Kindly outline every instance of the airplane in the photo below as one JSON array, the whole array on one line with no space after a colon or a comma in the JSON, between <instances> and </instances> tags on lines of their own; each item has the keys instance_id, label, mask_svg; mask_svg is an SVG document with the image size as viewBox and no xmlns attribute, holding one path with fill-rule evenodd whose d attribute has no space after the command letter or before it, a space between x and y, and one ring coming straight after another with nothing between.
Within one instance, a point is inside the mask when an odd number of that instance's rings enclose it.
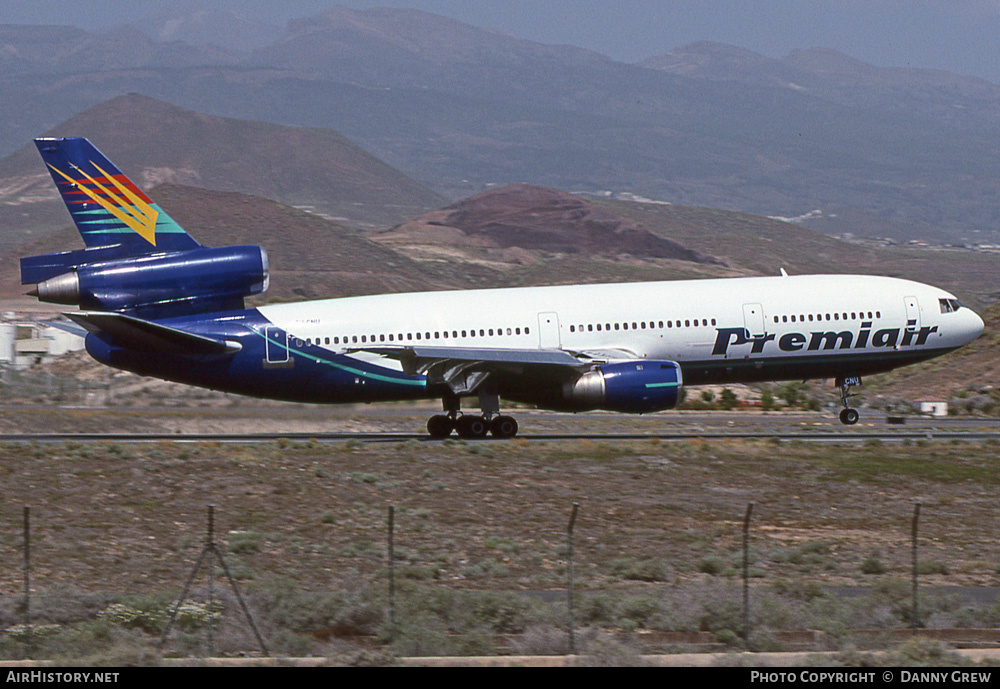
<instances>
[{"instance_id":1,"label":"airplane","mask_svg":"<svg viewBox=\"0 0 1000 689\"><path fill-rule=\"evenodd\" d=\"M89 354L100 363L139 374L256 397L325 404L427 399L442 399L442 413L431 416L426 427L430 438L511 438L519 432L516 419L500 410L500 399L561 411L608 410L642 415L677 407L684 386L804 379L835 379L840 389L843 424L856 424L860 413L849 405L850 390L868 376L940 356L968 344L983 332L983 320L952 294L932 286L897 278L857 275L776 276L384 294L248 307L243 301L268 289L269 267L266 249L258 246L204 247L196 241L85 138L41 138L34 141L83 239L86 249L21 258L21 280L39 300L80 307L65 315L81 327ZM461 399L477 397L480 413L462 413Z\"/></svg>"}]
</instances>

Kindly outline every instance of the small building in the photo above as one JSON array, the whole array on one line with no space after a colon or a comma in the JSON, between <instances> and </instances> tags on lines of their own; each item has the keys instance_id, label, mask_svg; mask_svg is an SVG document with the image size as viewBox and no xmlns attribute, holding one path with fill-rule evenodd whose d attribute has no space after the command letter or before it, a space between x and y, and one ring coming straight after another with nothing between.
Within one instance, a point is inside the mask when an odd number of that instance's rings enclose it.
<instances>
[{"instance_id":1,"label":"small building","mask_svg":"<svg viewBox=\"0 0 1000 689\"><path fill-rule=\"evenodd\" d=\"M0 323L0 365L8 365L18 369L26 368L43 359L82 349L85 345L83 337L43 323Z\"/></svg>"},{"instance_id":2,"label":"small building","mask_svg":"<svg viewBox=\"0 0 1000 689\"><path fill-rule=\"evenodd\" d=\"M923 400L919 402L920 406L920 412L932 416L939 417L948 416L948 403L943 401Z\"/></svg>"}]
</instances>

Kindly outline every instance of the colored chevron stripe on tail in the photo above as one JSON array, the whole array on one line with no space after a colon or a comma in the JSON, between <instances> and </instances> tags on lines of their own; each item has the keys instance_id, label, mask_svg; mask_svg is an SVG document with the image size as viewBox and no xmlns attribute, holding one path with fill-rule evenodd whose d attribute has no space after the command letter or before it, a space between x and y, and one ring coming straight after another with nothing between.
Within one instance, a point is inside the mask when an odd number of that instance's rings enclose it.
<instances>
[{"instance_id":1,"label":"colored chevron stripe on tail","mask_svg":"<svg viewBox=\"0 0 1000 689\"><path fill-rule=\"evenodd\" d=\"M46 138L34 140L65 204L87 247L119 245L129 253L137 255L159 251L183 251L201 246L94 146L85 138Z\"/></svg>"}]
</instances>

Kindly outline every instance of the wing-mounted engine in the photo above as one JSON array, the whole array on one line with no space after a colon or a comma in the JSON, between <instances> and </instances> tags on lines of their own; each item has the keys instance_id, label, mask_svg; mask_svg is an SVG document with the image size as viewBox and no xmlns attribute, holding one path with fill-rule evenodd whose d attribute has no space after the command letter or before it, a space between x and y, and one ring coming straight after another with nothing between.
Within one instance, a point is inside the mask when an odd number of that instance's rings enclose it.
<instances>
[{"instance_id":1,"label":"wing-mounted engine","mask_svg":"<svg viewBox=\"0 0 1000 689\"><path fill-rule=\"evenodd\" d=\"M216 248L201 247L179 252L120 257L114 257L114 247L22 258L22 283L37 285L30 293L42 301L78 306L86 310L123 312L147 318L242 308L243 298L266 291L269 281L267 252L260 246L231 246Z\"/></svg>"},{"instance_id":2,"label":"wing-mounted engine","mask_svg":"<svg viewBox=\"0 0 1000 689\"><path fill-rule=\"evenodd\" d=\"M676 362L655 360L636 360L605 364L588 371L572 382L565 382L562 389L564 408L575 411L598 409L629 413L649 413L674 408L678 405L683 380L680 366Z\"/></svg>"}]
</instances>

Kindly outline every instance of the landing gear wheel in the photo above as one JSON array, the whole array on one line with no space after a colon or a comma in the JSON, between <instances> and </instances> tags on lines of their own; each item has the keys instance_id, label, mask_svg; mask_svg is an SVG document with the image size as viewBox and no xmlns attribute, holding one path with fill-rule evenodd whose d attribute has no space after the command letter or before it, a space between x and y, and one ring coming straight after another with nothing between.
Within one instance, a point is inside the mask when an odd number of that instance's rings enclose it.
<instances>
[{"instance_id":1,"label":"landing gear wheel","mask_svg":"<svg viewBox=\"0 0 1000 689\"><path fill-rule=\"evenodd\" d=\"M456 425L457 432L462 439L481 439L485 437L489 429L489 425L484 417L472 415L465 415L458 418Z\"/></svg>"},{"instance_id":2,"label":"landing gear wheel","mask_svg":"<svg viewBox=\"0 0 1000 689\"><path fill-rule=\"evenodd\" d=\"M840 421L846 425L853 425L857 423L859 419L859 413L856 409L850 408L845 408L840 413Z\"/></svg>"},{"instance_id":3,"label":"landing gear wheel","mask_svg":"<svg viewBox=\"0 0 1000 689\"><path fill-rule=\"evenodd\" d=\"M447 415L440 414L432 416L428 421L427 428L429 436L433 439L443 439L450 436L455 427L455 421Z\"/></svg>"},{"instance_id":4,"label":"landing gear wheel","mask_svg":"<svg viewBox=\"0 0 1000 689\"><path fill-rule=\"evenodd\" d=\"M516 421L513 417L500 415L494 418L490 423L490 431L494 438L513 438L517 433L518 429L518 425Z\"/></svg>"}]
</instances>

